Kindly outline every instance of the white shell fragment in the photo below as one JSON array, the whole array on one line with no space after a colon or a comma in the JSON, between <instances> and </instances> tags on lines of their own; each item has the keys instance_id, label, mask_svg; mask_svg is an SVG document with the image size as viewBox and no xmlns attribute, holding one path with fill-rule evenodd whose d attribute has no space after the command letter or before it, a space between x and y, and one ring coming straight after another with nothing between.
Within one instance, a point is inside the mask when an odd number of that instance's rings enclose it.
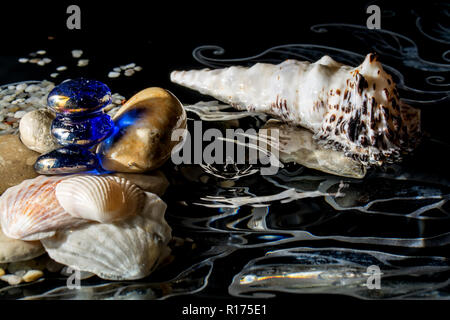
<instances>
[{"instance_id":1,"label":"white shell fragment","mask_svg":"<svg viewBox=\"0 0 450 320\"><path fill-rule=\"evenodd\" d=\"M171 81L190 88L229 104L238 109L271 114L287 122L304 127L312 131L316 140L327 147L340 151L368 165L380 165L384 162L392 162L400 160L401 154L412 150L418 143L420 136L420 112L400 102L396 86L390 75L386 73L374 54L368 54L361 66L353 67L342 64L326 55L314 63L292 60L287 60L278 65L258 63L249 68L238 66L213 70L208 69L185 71L175 71L171 73Z\"/></svg>"},{"instance_id":2,"label":"white shell fragment","mask_svg":"<svg viewBox=\"0 0 450 320\"><path fill-rule=\"evenodd\" d=\"M149 275L169 251L167 245L171 237L171 229L163 217L167 205L158 197L151 193L145 193L145 204L141 213L125 220L107 224L94 222L73 230L58 232L55 237L41 240L50 257L60 263L71 267L77 270L91 272L104 279L113 280L128 280L139 279Z\"/></svg>"},{"instance_id":3,"label":"white shell fragment","mask_svg":"<svg viewBox=\"0 0 450 320\"><path fill-rule=\"evenodd\" d=\"M118 72L112 71L108 73L108 77L111 78L116 78L120 76L120 73Z\"/></svg>"},{"instance_id":4,"label":"white shell fragment","mask_svg":"<svg viewBox=\"0 0 450 320\"><path fill-rule=\"evenodd\" d=\"M295 162L309 168L336 175L355 178L363 178L366 173L366 168L358 161L346 156L341 152L324 148L313 139L313 133L305 128L299 127L291 126L283 122L271 119L264 125L263 129L274 130L278 130L279 142L279 157L282 162Z\"/></svg>"},{"instance_id":5,"label":"white shell fragment","mask_svg":"<svg viewBox=\"0 0 450 320\"><path fill-rule=\"evenodd\" d=\"M86 219L106 223L123 219L136 214L141 210L144 198L144 194L141 189L126 179L113 176L102 176L80 175L73 178L70 178L58 184L55 191L56 197L62 207L73 217Z\"/></svg>"},{"instance_id":6,"label":"white shell fragment","mask_svg":"<svg viewBox=\"0 0 450 320\"><path fill-rule=\"evenodd\" d=\"M87 221L73 217L64 210L58 202L55 195L55 187L68 176L44 176L42 175L32 179L25 180L18 185L10 188L5 191L0 198L0 224L5 235L10 238L25 240L37 240L53 236L57 230L77 226Z\"/></svg>"},{"instance_id":7,"label":"white shell fragment","mask_svg":"<svg viewBox=\"0 0 450 320\"><path fill-rule=\"evenodd\" d=\"M89 59L79 59L77 63L77 66L80 67L84 67L88 65L89 63Z\"/></svg>"},{"instance_id":8,"label":"white shell fragment","mask_svg":"<svg viewBox=\"0 0 450 320\"><path fill-rule=\"evenodd\" d=\"M82 56L83 52L84 51L80 50L74 49L76 50L72 50L71 53L73 58L80 58Z\"/></svg>"}]
</instances>

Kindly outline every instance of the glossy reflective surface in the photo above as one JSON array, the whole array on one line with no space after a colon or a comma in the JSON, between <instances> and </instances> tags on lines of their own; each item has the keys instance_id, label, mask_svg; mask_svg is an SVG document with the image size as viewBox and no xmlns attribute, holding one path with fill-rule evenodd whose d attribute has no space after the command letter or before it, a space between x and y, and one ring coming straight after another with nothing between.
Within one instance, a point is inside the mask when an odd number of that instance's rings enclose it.
<instances>
[{"instance_id":1,"label":"glossy reflective surface","mask_svg":"<svg viewBox=\"0 0 450 320\"><path fill-rule=\"evenodd\" d=\"M57 116L53 121L51 131L53 135L61 145L66 146L74 145L75 146L84 146L86 147L95 145L108 137L114 131L114 123L109 115L101 113L96 113L89 116L83 117L71 117Z\"/></svg>"},{"instance_id":2,"label":"glossy reflective surface","mask_svg":"<svg viewBox=\"0 0 450 320\"><path fill-rule=\"evenodd\" d=\"M111 91L105 84L99 81L81 78L71 80L67 80L56 86L48 95L48 107L56 113L61 113L68 116L75 115L77 116L98 111L105 106L111 101Z\"/></svg>"}]
</instances>

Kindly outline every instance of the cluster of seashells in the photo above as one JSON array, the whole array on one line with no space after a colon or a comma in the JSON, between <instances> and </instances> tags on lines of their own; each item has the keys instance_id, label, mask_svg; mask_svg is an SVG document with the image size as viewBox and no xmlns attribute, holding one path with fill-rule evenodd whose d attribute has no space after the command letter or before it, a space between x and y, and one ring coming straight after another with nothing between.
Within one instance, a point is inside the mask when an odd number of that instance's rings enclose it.
<instances>
[{"instance_id":1,"label":"cluster of seashells","mask_svg":"<svg viewBox=\"0 0 450 320\"><path fill-rule=\"evenodd\" d=\"M118 135L112 137L102 149L101 159L104 165L114 166L106 173L81 172L77 174L25 177L9 188L0 197L0 246L7 243L10 249L0 248L0 279L14 284L39 278L44 274L36 269L24 278L14 274L3 275L5 264L31 261L45 253L56 263L109 280L132 280L144 278L154 271L170 254L169 242L172 237L172 231L164 217L167 205L159 196L163 194L168 183L163 173L156 170L167 160L174 145L170 143L171 131L186 126L186 116L182 105L172 94L161 88L147 88L133 97L119 109L114 119ZM47 110L35 110L24 116L20 124L20 140L28 149L43 153L58 147L52 139L50 128L53 117ZM126 123L120 122L126 116Z\"/></svg>"}]
</instances>

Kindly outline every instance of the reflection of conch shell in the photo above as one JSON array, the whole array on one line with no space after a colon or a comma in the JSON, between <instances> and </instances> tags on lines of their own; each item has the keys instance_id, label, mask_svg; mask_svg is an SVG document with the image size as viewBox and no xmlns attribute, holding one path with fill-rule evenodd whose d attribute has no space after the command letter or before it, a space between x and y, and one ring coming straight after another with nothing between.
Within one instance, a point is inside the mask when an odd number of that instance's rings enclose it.
<instances>
[{"instance_id":1,"label":"reflection of conch shell","mask_svg":"<svg viewBox=\"0 0 450 320\"><path fill-rule=\"evenodd\" d=\"M51 177L42 175L32 179L26 180L16 186L9 188L0 198L0 223L5 235L13 239L30 240L38 240L47 237L53 236L57 230L74 227L87 222L87 220L76 218L67 213L57 200L55 194L55 187L62 181L68 178L68 176L55 176Z\"/></svg>"},{"instance_id":2,"label":"reflection of conch shell","mask_svg":"<svg viewBox=\"0 0 450 320\"><path fill-rule=\"evenodd\" d=\"M299 125L311 130L318 142L346 154L366 164L381 164L385 161L390 162L398 160L402 152L409 152L416 146L420 133L420 112L400 102L395 84L390 76L384 70L374 54L369 54L361 65L355 68L341 64L326 55L315 63L287 60L278 65L258 63L250 68L235 66L223 69L209 70L211 69L171 72L171 81L216 98L237 108L257 112L264 112L278 117L287 122Z\"/></svg>"},{"instance_id":3,"label":"reflection of conch shell","mask_svg":"<svg viewBox=\"0 0 450 320\"><path fill-rule=\"evenodd\" d=\"M347 157L341 152L324 148L313 139L313 133L305 128L291 126L276 120L271 119L262 127L269 130L278 130L279 134L279 157L282 162L291 162L293 161L306 167L341 176L356 178L363 178L366 173L366 168L358 161L351 158Z\"/></svg>"},{"instance_id":4,"label":"reflection of conch shell","mask_svg":"<svg viewBox=\"0 0 450 320\"><path fill-rule=\"evenodd\" d=\"M54 237L41 240L41 241L50 257L58 262L69 266L77 270L85 271L93 273L104 279L115 280L129 280L142 278L151 273L154 269L167 255L170 251L167 245L171 237L171 229L163 217L167 206L160 198L153 194L146 192L144 208L139 214L117 222L109 223L101 223L93 222L79 228L58 232Z\"/></svg>"}]
</instances>

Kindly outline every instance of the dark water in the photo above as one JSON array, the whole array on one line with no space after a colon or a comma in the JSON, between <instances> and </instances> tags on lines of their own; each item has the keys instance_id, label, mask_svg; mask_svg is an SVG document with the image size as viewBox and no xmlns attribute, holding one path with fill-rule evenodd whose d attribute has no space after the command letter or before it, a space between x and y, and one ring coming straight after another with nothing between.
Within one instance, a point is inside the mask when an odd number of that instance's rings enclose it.
<instances>
[{"instance_id":1,"label":"dark water","mask_svg":"<svg viewBox=\"0 0 450 320\"><path fill-rule=\"evenodd\" d=\"M191 33L190 39L178 34L168 41L143 30L140 42L123 40L109 41L106 49L92 44L92 31L85 42L75 36L71 47L64 41L65 31L51 41L41 37L41 43L32 42L21 51L16 48L1 58L2 83L49 78L50 68L17 64L16 58L45 47L55 60L53 66L68 64L67 77L86 75L106 82L114 91L128 96L147 86L165 86L186 103L212 100L169 83L167 74L175 69L248 65L258 61L278 63L288 58L313 61L326 54L343 63L359 65L368 52L376 51L385 68L396 81L401 99L411 105L421 109L424 138L420 147L401 164L370 171L362 181L333 176L292 164L286 165L273 176L262 176L257 167L246 165L236 167L188 165L174 166L170 161L163 168L172 185L163 198L168 204L167 219L173 230L173 235L186 241L174 247L174 261L144 280L129 282L107 282L94 277L84 280L80 291L68 290L65 285L66 278L61 276L14 288L0 287L0 298L66 299L71 298L102 299L170 299L182 295L201 297L282 297L305 293L346 295L366 299L449 299L450 264L448 255L450 244L450 185L448 117L450 61L449 6L444 3L415 8L396 7L380 1L383 12L382 29L370 31L365 26L365 14L314 14L298 23L298 33L293 33L291 20L286 20L291 32L287 34L280 23L271 29L264 23L254 33L237 34L235 25L214 37L211 30L202 35ZM130 79L107 79L107 72L113 67L135 61L145 69ZM70 49L83 48L92 62L85 70L71 65ZM380 289L372 290L367 286L368 266L377 266L382 273ZM243 128L259 128L264 122L257 115L228 121ZM192 25L189 16L184 17L185 33L201 30L200 13ZM223 13L204 20L205 26L230 23ZM227 127L223 121L204 121L204 127ZM352 8L349 12L364 12L364 4ZM189 111L190 123L199 116ZM343 186L343 197L333 196ZM120 28L112 26L114 32Z\"/></svg>"}]
</instances>

